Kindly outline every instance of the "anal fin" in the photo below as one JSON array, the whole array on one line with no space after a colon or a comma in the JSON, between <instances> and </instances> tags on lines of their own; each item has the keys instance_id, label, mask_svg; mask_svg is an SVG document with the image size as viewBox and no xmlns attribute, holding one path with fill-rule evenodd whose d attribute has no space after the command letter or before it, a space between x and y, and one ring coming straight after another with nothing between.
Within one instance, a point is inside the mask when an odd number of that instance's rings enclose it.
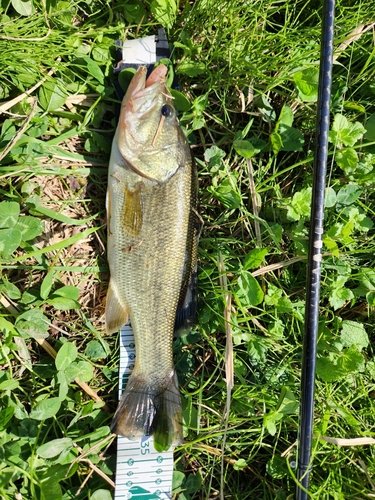
<instances>
[{"instance_id":1,"label":"anal fin","mask_svg":"<svg viewBox=\"0 0 375 500\"><path fill-rule=\"evenodd\" d=\"M113 333L118 331L128 320L129 312L125 306L125 305L121 303L111 280L109 284L107 295L106 304L105 318L106 322L106 329L107 333Z\"/></svg>"}]
</instances>

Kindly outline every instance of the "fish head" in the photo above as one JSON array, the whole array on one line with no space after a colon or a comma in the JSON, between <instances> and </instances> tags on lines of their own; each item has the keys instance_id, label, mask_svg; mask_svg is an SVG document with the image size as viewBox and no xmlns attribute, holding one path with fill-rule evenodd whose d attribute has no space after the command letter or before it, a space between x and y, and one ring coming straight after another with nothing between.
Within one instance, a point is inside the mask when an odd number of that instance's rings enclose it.
<instances>
[{"instance_id":1,"label":"fish head","mask_svg":"<svg viewBox=\"0 0 375 500\"><path fill-rule=\"evenodd\" d=\"M163 183L173 176L181 165L185 164L189 153L186 139L179 124L172 97L166 85L165 80L167 69L166 65L160 65L151 72L150 76L146 79L146 67L140 67L132 79L122 104L116 138L118 150L126 166L142 177L158 183Z\"/></svg>"}]
</instances>

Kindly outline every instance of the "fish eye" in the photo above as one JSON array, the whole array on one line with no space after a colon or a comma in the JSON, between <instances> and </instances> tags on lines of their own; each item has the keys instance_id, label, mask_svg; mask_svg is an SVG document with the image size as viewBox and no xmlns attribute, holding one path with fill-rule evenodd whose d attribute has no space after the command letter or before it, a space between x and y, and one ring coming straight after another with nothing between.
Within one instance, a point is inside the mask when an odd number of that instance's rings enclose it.
<instances>
[{"instance_id":1,"label":"fish eye","mask_svg":"<svg viewBox=\"0 0 375 500\"><path fill-rule=\"evenodd\" d=\"M174 110L172 106L168 104L164 104L161 109L161 112L162 116L167 117L169 117L173 115L173 112Z\"/></svg>"}]
</instances>

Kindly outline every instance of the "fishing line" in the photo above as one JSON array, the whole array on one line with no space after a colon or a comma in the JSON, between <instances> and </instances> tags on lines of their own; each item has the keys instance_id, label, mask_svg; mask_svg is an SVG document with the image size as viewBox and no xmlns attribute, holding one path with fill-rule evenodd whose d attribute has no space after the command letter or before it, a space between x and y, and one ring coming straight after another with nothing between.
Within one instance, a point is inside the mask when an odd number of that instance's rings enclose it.
<instances>
[{"instance_id":1,"label":"fishing line","mask_svg":"<svg viewBox=\"0 0 375 500\"><path fill-rule=\"evenodd\" d=\"M331 87L332 77L335 0L323 0L323 10L320 62L316 125L316 140L313 170L311 221L310 225L309 244L304 336L302 359L300 416L299 422L297 484L296 493L296 500L305 500L310 496L308 492L309 488L311 467L311 455L313 428L315 378L316 364L316 353L318 333L320 286L325 189L327 166Z\"/></svg>"}]
</instances>

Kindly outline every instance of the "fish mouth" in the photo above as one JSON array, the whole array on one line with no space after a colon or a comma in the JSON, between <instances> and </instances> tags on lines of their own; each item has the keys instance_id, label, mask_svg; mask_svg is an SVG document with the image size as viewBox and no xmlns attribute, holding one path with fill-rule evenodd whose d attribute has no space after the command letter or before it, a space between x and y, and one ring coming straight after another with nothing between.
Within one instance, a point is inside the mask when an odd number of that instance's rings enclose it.
<instances>
[{"instance_id":1,"label":"fish mouth","mask_svg":"<svg viewBox=\"0 0 375 500\"><path fill-rule=\"evenodd\" d=\"M141 66L135 74L131 81L124 99L123 104L127 112L135 113L143 116L148 111L152 109L154 99L149 99L153 95L157 96L164 85L166 80L165 78L168 68L163 64L153 69L147 79L147 69L145 66Z\"/></svg>"}]
</instances>

